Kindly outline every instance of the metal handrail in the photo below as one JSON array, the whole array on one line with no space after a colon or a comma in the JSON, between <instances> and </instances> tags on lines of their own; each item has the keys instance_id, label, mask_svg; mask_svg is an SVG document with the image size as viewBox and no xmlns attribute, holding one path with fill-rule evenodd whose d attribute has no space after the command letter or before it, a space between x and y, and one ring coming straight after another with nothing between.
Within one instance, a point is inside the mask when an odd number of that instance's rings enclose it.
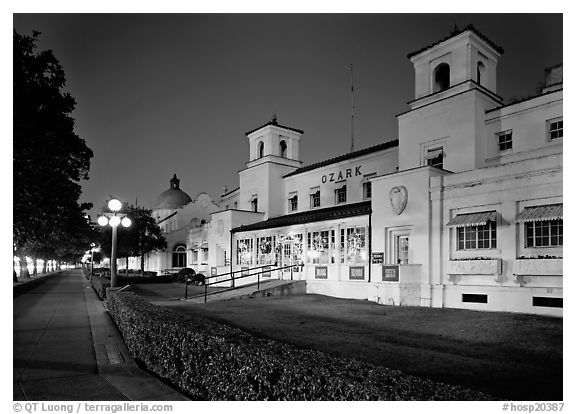
<instances>
[{"instance_id":1,"label":"metal handrail","mask_svg":"<svg viewBox=\"0 0 576 414\"><path fill-rule=\"evenodd\" d=\"M270 269L262 270L256 273L248 274L239 276L235 278L233 277L228 279L216 281L211 283L204 283L204 303L208 302L207 301L207 289L209 285L219 284L223 282L232 281L252 276L258 276L257 281L257 287L259 290L260 284L260 275L266 272L279 271L285 269L290 268L291 272L291 280L293 280L293 271L294 267L301 266L298 264L289 265L272 269L270 265L261 266L250 269L245 269L240 271L249 272L253 270L260 269L264 267L270 267ZM237 287L233 286L231 288L218 291L221 292L228 291L237 289L242 286ZM216 275L218 276L227 275L223 274L221 275ZM236 271L228 273L236 273ZM216 277L215 275L211 278Z\"/></svg>"},{"instance_id":2,"label":"metal handrail","mask_svg":"<svg viewBox=\"0 0 576 414\"><path fill-rule=\"evenodd\" d=\"M235 270L233 271L220 274L207 277L205 277L205 281L206 280L222 276L231 275L244 271L246 271L246 269L238 269L240 270ZM264 265L255 267L248 270L262 269L261 268L273 266L274 265L267 264L269 265Z\"/></svg>"}]
</instances>

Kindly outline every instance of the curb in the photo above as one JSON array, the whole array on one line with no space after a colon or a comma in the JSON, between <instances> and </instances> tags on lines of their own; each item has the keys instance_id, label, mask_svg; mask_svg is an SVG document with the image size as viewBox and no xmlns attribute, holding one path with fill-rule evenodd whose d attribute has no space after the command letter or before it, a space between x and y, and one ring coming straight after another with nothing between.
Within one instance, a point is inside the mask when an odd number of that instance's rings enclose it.
<instances>
[{"instance_id":1,"label":"curb","mask_svg":"<svg viewBox=\"0 0 576 414\"><path fill-rule=\"evenodd\" d=\"M47 280L55 276L61 274L62 270L58 271L39 276L23 281L16 285L13 285L13 297L18 296L36 287L43 283Z\"/></svg>"},{"instance_id":2,"label":"curb","mask_svg":"<svg viewBox=\"0 0 576 414\"><path fill-rule=\"evenodd\" d=\"M99 374L130 400L153 401L189 401L189 399L140 368L133 359L120 334L110 318L108 313L87 280L83 277L84 292Z\"/></svg>"}]
</instances>

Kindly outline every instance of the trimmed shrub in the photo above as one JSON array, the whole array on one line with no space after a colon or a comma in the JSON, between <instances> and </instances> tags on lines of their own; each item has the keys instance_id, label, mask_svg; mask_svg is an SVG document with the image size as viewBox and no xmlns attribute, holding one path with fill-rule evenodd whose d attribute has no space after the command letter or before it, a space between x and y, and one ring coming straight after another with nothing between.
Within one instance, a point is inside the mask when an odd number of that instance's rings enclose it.
<instances>
[{"instance_id":1,"label":"trimmed shrub","mask_svg":"<svg viewBox=\"0 0 576 414\"><path fill-rule=\"evenodd\" d=\"M110 280L109 278L103 277L93 276L91 280L90 281L93 288L98 295L101 300L105 300L106 298L106 288L111 286L110 285Z\"/></svg>"},{"instance_id":2,"label":"trimmed shrub","mask_svg":"<svg viewBox=\"0 0 576 414\"><path fill-rule=\"evenodd\" d=\"M205 280L206 278L204 274L200 273L196 273L195 275L191 276L190 281L190 283L195 285L200 286L205 284Z\"/></svg>"},{"instance_id":3,"label":"trimmed shrub","mask_svg":"<svg viewBox=\"0 0 576 414\"><path fill-rule=\"evenodd\" d=\"M128 292L115 292L107 300L107 308L120 331L132 355L149 369L199 400L480 400L490 399L487 395L466 389L404 374L399 371L326 354L319 351L300 349L287 344L255 337L239 329L207 319L192 318L146 302L135 294Z\"/></svg>"},{"instance_id":4,"label":"trimmed shrub","mask_svg":"<svg viewBox=\"0 0 576 414\"><path fill-rule=\"evenodd\" d=\"M196 273L193 269L189 268L181 268L177 273L172 275L174 283L175 282L182 283L186 283L185 282L187 278L192 278Z\"/></svg>"}]
</instances>

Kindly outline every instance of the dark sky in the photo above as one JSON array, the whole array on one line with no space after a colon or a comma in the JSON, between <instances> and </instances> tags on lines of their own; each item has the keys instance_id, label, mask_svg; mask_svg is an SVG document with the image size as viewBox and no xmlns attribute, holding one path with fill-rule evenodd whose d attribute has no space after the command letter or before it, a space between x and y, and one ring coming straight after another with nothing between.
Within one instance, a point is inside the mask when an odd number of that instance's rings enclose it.
<instances>
[{"instance_id":1,"label":"dark sky","mask_svg":"<svg viewBox=\"0 0 576 414\"><path fill-rule=\"evenodd\" d=\"M301 160L308 164L346 153L350 146L350 63L354 64L356 150L397 138L396 115L407 110L407 102L413 99L413 68L406 55L447 36L454 22L461 28L470 23L505 50L498 67L498 93L506 99L532 95L543 78L546 67L562 62L562 15L526 15L455 14L429 15L375 14L326 15L272 14L202 15L194 14L14 14L14 28L21 34L31 34L33 29L42 32L39 49L51 49L63 65L67 78L67 89L76 100L76 131L94 152L88 181L83 182L83 201L94 202L96 214L110 195L150 208L157 195L169 187L169 180L174 172L181 178L181 188L194 198L199 192L206 192L217 199L224 184L230 189L238 186L237 173L248 160L248 143L244 133L266 123L276 113L281 124L304 130L300 152Z\"/></svg>"}]
</instances>

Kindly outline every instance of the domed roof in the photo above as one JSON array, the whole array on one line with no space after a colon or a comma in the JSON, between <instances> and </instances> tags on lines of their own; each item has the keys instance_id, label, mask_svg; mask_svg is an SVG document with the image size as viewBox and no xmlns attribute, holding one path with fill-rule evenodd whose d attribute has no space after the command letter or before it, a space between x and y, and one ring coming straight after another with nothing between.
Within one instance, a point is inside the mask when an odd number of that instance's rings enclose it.
<instances>
[{"instance_id":1,"label":"domed roof","mask_svg":"<svg viewBox=\"0 0 576 414\"><path fill-rule=\"evenodd\" d=\"M184 191L180 190L179 185L180 180L177 177L175 173L173 177L170 181L170 188L159 195L156 200L154 204L154 209L176 209L184 206L192 201L191 197Z\"/></svg>"}]
</instances>

